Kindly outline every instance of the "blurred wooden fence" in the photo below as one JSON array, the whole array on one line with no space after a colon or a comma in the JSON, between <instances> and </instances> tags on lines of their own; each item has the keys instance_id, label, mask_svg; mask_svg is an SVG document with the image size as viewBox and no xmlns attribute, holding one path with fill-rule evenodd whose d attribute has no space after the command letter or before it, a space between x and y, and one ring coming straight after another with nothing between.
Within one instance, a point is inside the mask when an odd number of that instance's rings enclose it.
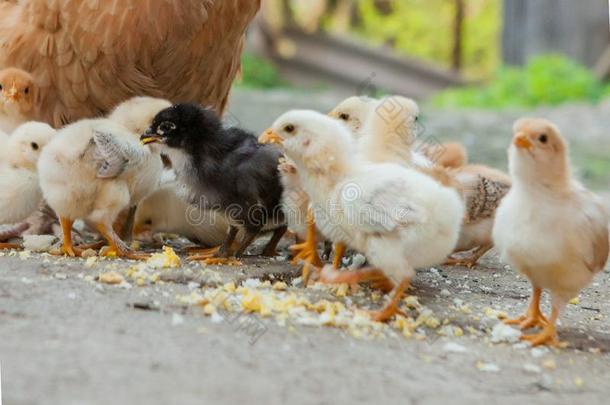
<instances>
[{"instance_id":1,"label":"blurred wooden fence","mask_svg":"<svg viewBox=\"0 0 610 405\"><path fill-rule=\"evenodd\" d=\"M606 62L606 69L602 68L604 53L610 44L610 34L608 0L504 0L503 24L503 58L506 63L519 65L526 63L529 58L535 55L543 53L556 52L562 53L591 67L596 67L600 74L607 74L610 63Z\"/></svg>"}]
</instances>

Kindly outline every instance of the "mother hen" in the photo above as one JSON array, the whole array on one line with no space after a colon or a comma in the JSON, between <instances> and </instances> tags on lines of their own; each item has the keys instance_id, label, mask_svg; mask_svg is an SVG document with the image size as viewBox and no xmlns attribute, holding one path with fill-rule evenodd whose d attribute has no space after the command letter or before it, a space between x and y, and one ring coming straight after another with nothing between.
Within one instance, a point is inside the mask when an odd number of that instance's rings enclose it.
<instances>
[{"instance_id":1,"label":"mother hen","mask_svg":"<svg viewBox=\"0 0 610 405\"><path fill-rule=\"evenodd\" d=\"M190 101L212 106L220 113L225 109L232 82L240 67L240 59L246 27L260 8L260 0L19 0L0 0L0 68L12 66L29 71L38 82L39 90L36 96L35 118L49 123L57 127L84 118L105 114L122 101L137 95L167 98L174 101Z\"/></svg>"}]
</instances>

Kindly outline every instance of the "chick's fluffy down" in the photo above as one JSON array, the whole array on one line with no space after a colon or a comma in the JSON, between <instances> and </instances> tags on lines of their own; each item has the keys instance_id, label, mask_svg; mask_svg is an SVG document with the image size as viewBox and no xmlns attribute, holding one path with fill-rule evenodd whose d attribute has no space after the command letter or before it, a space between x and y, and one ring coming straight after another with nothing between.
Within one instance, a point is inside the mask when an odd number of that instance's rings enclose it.
<instances>
[{"instance_id":1,"label":"chick's fluffy down","mask_svg":"<svg viewBox=\"0 0 610 405\"><path fill-rule=\"evenodd\" d=\"M121 210L138 203L131 198L137 193L144 197L147 193L140 193L143 182L138 180L138 175L150 165L159 167L158 174L153 172L153 183L158 184L161 173L161 165L159 157L140 145L138 137L118 124L106 119L84 120L63 128L43 151L39 163L40 184L46 200L59 216L71 219L86 219L100 223L111 223ZM125 161L125 169L116 175L109 178L101 178L100 173L99 153L93 136L97 130L110 133L123 145L134 153L134 159Z\"/></svg>"}]
</instances>

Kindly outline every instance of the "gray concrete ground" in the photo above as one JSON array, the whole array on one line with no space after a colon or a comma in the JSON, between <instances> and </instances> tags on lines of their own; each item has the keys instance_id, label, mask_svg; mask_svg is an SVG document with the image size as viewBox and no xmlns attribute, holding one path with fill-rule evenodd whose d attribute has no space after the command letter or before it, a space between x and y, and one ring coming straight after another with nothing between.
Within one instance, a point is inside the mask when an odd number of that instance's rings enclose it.
<instances>
[{"instance_id":1,"label":"gray concrete ground","mask_svg":"<svg viewBox=\"0 0 610 405\"><path fill-rule=\"evenodd\" d=\"M408 309L410 316L421 317L426 307L432 315L407 338L396 325L387 326L378 333L358 335L349 327L310 325L294 310L288 317L219 313L209 317L203 307L188 300L233 280L265 294L293 294L314 303L324 299L363 309L380 305L379 297L365 289L347 297L329 290L291 286L299 270L283 260L244 259L245 267L202 267L198 264L185 264L179 269L159 270L161 283L150 273L139 282L132 263L117 261L90 261L9 254L0 257L0 356L3 398L6 404L196 404L228 404L249 402L253 404L466 403L606 403L610 390L610 271L603 272L575 303L567 307L560 329L560 337L571 344L567 349L534 350L517 343L491 343L496 314L518 315L526 308L529 284L490 253L475 270L442 267L420 271L411 294L417 295L420 307ZM489 162L502 169L511 121L521 113L426 112L426 132L443 139L456 138L466 141L473 161ZM559 120L573 142L576 162L590 162L607 150L610 139L605 133L610 115L610 107L570 106L535 112ZM260 131L289 106L328 109L338 100L325 96L240 91L234 95L232 112L242 124ZM608 176L597 164L586 172L585 180L600 190L608 189ZM121 285L102 284L95 277L110 270L119 273L127 280ZM287 281L287 291L275 292L253 283L252 279Z\"/></svg>"}]
</instances>

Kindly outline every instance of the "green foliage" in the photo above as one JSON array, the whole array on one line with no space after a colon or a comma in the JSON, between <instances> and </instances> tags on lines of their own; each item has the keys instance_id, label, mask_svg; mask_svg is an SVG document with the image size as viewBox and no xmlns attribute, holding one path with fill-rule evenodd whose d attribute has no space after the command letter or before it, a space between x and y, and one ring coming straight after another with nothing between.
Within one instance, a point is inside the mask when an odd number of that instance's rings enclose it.
<instances>
[{"instance_id":1,"label":"green foliage","mask_svg":"<svg viewBox=\"0 0 610 405\"><path fill-rule=\"evenodd\" d=\"M596 102L606 95L610 95L610 88L595 78L592 72L585 67L561 55L544 55L533 58L524 68L510 67L504 67L500 68L492 81L485 85L452 89L442 92L434 98L433 104L443 107L482 107L491 108L514 107L530 107L540 105L555 105L570 101L583 101Z\"/></svg>"},{"instance_id":2,"label":"green foliage","mask_svg":"<svg viewBox=\"0 0 610 405\"><path fill-rule=\"evenodd\" d=\"M455 0L390 0L389 14L384 13L376 4L376 0L358 0L358 22L353 29L362 38L375 44L385 44L406 55L415 56L446 67L451 67L454 32ZM462 48L464 73L470 77L487 77L495 71L500 62L499 47L499 40L501 28L501 0L465 0L465 16L463 24Z\"/></svg>"},{"instance_id":3,"label":"green foliage","mask_svg":"<svg viewBox=\"0 0 610 405\"><path fill-rule=\"evenodd\" d=\"M276 68L269 61L251 54L244 53L242 57L242 78L236 83L241 86L252 88L270 89L287 86L283 81L282 81Z\"/></svg>"}]
</instances>

